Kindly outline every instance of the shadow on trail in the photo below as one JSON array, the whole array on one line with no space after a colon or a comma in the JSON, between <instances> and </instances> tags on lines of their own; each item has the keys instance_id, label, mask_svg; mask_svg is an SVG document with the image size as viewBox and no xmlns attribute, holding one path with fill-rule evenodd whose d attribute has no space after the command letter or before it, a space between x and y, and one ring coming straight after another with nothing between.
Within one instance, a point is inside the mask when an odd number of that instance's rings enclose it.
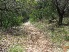
<instances>
[{"instance_id":1,"label":"shadow on trail","mask_svg":"<svg viewBox=\"0 0 69 52\"><path fill-rule=\"evenodd\" d=\"M17 36L21 36L21 35L25 37L27 36L27 33L25 29L23 23L22 25L15 27L9 28L5 30L3 29L1 30L0 28L0 34L7 35L7 34L10 35Z\"/></svg>"},{"instance_id":2,"label":"shadow on trail","mask_svg":"<svg viewBox=\"0 0 69 52\"><path fill-rule=\"evenodd\" d=\"M69 23L65 24L63 22L62 26L69 26Z\"/></svg>"}]
</instances>

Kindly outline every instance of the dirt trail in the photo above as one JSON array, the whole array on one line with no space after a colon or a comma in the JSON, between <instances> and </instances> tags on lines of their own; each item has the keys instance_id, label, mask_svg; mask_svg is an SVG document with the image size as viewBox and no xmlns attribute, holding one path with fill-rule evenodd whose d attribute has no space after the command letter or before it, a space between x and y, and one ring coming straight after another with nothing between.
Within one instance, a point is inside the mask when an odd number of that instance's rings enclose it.
<instances>
[{"instance_id":1,"label":"dirt trail","mask_svg":"<svg viewBox=\"0 0 69 52\"><path fill-rule=\"evenodd\" d=\"M39 30L37 29L39 28L35 28L30 22L28 22L24 24L25 28L29 34L29 37L27 43L27 47L26 52L58 52L60 51L55 51L57 50L53 48L51 41L44 36L44 33Z\"/></svg>"},{"instance_id":2,"label":"dirt trail","mask_svg":"<svg viewBox=\"0 0 69 52\"><path fill-rule=\"evenodd\" d=\"M16 45L21 45L21 46L26 48L26 51L24 52L63 52L59 50L61 49L54 46L53 45L49 38L46 38L46 37L42 31L41 31L29 22L27 22L23 24L15 29L16 28L11 29L6 33L8 34L4 33L3 34L5 35L0 36L1 40L0 41L0 52L7 52L9 47L13 47L11 46L18 44ZM27 38L23 37L20 37L24 35L25 35L25 31L27 35ZM0 34L2 34L1 32ZM1 39L1 37L2 37L2 38Z\"/></svg>"}]
</instances>

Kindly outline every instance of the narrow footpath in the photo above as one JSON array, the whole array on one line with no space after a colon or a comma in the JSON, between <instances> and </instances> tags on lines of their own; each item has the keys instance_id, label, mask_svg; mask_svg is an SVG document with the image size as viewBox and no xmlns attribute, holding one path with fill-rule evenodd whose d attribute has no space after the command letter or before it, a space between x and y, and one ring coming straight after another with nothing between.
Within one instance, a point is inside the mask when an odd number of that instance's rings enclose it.
<instances>
[{"instance_id":1,"label":"narrow footpath","mask_svg":"<svg viewBox=\"0 0 69 52\"><path fill-rule=\"evenodd\" d=\"M27 47L26 52L61 52L60 49L56 48L53 46L51 41L45 37L44 33L39 30L39 29L34 26L29 22L26 22L24 25L24 27L29 34L28 36Z\"/></svg>"}]
</instances>

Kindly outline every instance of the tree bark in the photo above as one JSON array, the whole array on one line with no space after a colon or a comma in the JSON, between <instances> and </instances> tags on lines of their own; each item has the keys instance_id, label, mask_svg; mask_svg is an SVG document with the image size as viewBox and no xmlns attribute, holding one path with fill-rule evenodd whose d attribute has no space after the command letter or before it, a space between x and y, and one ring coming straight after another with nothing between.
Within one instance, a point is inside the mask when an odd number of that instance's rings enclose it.
<instances>
[{"instance_id":1,"label":"tree bark","mask_svg":"<svg viewBox=\"0 0 69 52\"><path fill-rule=\"evenodd\" d=\"M2 12L1 10L0 17L0 27L2 27Z\"/></svg>"},{"instance_id":2,"label":"tree bark","mask_svg":"<svg viewBox=\"0 0 69 52\"><path fill-rule=\"evenodd\" d=\"M59 20L58 24L61 25L62 25L63 17L63 15L59 15Z\"/></svg>"}]
</instances>

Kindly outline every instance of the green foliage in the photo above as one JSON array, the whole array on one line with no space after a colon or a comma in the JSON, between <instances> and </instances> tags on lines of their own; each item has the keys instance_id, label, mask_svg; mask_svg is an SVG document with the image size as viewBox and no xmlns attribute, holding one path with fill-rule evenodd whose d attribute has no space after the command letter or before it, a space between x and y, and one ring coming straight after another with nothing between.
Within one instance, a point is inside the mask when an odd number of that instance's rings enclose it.
<instances>
[{"instance_id":1,"label":"green foliage","mask_svg":"<svg viewBox=\"0 0 69 52\"><path fill-rule=\"evenodd\" d=\"M20 46L13 46L15 47L11 47L9 51L10 52L24 52L24 49Z\"/></svg>"},{"instance_id":2,"label":"green foliage","mask_svg":"<svg viewBox=\"0 0 69 52\"><path fill-rule=\"evenodd\" d=\"M30 15L30 20L33 21L38 21L44 18L47 19L51 19L51 18L56 16L56 14L57 14L54 6L52 2L52 0L46 0L42 1L43 0L39 1L33 6L35 6L31 14Z\"/></svg>"},{"instance_id":3,"label":"green foliage","mask_svg":"<svg viewBox=\"0 0 69 52\"><path fill-rule=\"evenodd\" d=\"M10 0L7 0L3 1L5 0L1 1L0 0L1 4L0 5L2 5L3 7L0 6L0 23L0 27L7 28L14 26L20 25L22 21L23 16L22 18L21 13L21 9L22 11L21 7L20 2L19 2L12 0L8 1ZM10 3L10 1L11 1L11 2ZM13 3L12 4L12 2L13 2ZM16 3L16 4L15 5L15 3Z\"/></svg>"},{"instance_id":4,"label":"green foliage","mask_svg":"<svg viewBox=\"0 0 69 52\"><path fill-rule=\"evenodd\" d=\"M20 25L20 24L22 21L22 17L21 16L17 16L16 13L9 12L6 12L2 13L2 14L1 18L2 16L1 20L2 19L1 23L2 22L1 26L5 28L8 28L14 26Z\"/></svg>"},{"instance_id":5,"label":"green foliage","mask_svg":"<svg viewBox=\"0 0 69 52\"><path fill-rule=\"evenodd\" d=\"M35 21L39 20L40 16L41 18L40 11L38 10L33 10L33 11L30 15L30 19L31 21Z\"/></svg>"},{"instance_id":6,"label":"green foliage","mask_svg":"<svg viewBox=\"0 0 69 52\"><path fill-rule=\"evenodd\" d=\"M23 20L24 21L25 20L26 21L30 16L30 21L41 21L43 19L48 19L48 20L59 15L56 14L58 13L55 6L54 5L53 1L55 0L36 0L38 1L32 0L9 0L11 1L7 0L1 0L0 3L0 27L2 27L6 28L19 25L22 21ZM23 17L23 18L22 19L22 17Z\"/></svg>"},{"instance_id":7,"label":"green foliage","mask_svg":"<svg viewBox=\"0 0 69 52\"><path fill-rule=\"evenodd\" d=\"M69 41L69 36L65 36L65 40L68 41Z\"/></svg>"},{"instance_id":8,"label":"green foliage","mask_svg":"<svg viewBox=\"0 0 69 52\"><path fill-rule=\"evenodd\" d=\"M60 44L64 42L62 41L69 41L69 34L68 30L69 32L68 28L69 28L68 26L62 26L58 28L57 27L55 28L56 27L52 27L56 29L55 30L50 32L52 33L50 34L53 42L57 43L61 43Z\"/></svg>"}]
</instances>

